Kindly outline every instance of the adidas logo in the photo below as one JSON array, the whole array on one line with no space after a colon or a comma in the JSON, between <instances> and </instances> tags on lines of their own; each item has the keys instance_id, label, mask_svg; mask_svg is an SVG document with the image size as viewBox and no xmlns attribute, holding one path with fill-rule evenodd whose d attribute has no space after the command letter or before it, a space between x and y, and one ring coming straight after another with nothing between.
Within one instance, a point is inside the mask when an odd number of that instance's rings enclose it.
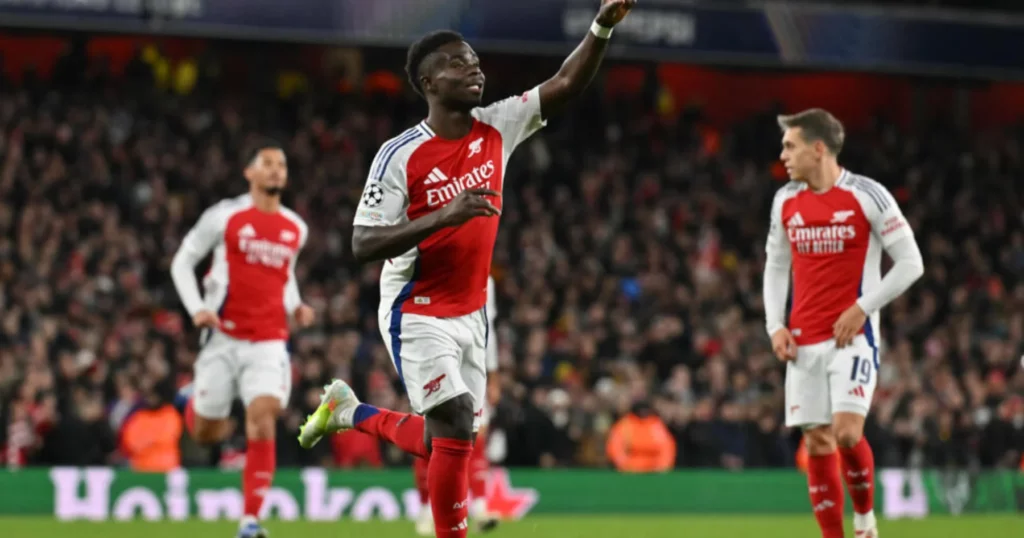
<instances>
[{"instance_id":1,"label":"adidas logo","mask_svg":"<svg viewBox=\"0 0 1024 538\"><path fill-rule=\"evenodd\" d=\"M253 237L256 235L255 230L251 224L246 224L239 232L239 236L244 238Z\"/></svg>"},{"instance_id":2,"label":"adidas logo","mask_svg":"<svg viewBox=\"0 0 1024 538\"><path fill-rule=\"evenodd\" d=\"M787 221L786 226L790 228L796 227L800 227L806 225L800 213L798 212Z\"/></svg>"},{"instance_id":3,"label":"adidas logo","mask_svg":"<svg viewBox=\"0 0 1024 538\"><path fill-rule=\"evenodd\" d=\"M428 174L424 184L429 185L444 182L449 180L448 176L447 176L441 171L436 167Z\"/></svg>"},{"instance_id":4,"label":"adidas logo","mask_svg":"<svg viewBox=\"0 0 1024 538\"><path fill-rule=\"evenodd\" d=\"M858 386L853 389L851 389L848 393L848 395L855 396L863 398L865 397L865 393L863 387L864 386Z\"/></svg>"}]
</instances>

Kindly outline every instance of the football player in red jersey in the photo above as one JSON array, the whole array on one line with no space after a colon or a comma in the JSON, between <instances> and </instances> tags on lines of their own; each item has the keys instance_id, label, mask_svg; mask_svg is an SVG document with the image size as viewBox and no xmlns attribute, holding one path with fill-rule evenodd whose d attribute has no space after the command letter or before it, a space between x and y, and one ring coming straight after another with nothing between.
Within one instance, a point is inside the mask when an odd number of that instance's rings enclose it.
<instances>
[{"instance_id":1,"label":"football player in red jersey","mask_svg":"<svg viewBox=\"0 0 1024 538\"><path fill-rule=\"evenodd\" d=\"M544 125L544 119L562 109L585 89L598 70L613 29L635 5L635 0L604 0L589 33L553 77L523 94L481 108L485 79L476 54L457 32L441 31L426 36L410 46L406 68L413 87L429 102L428 118L382 146L373 162L354 223L353 252L361 262L383 260L379 327L417 415L403 415L360 403L347 385L339 379L326 388L322 405L303 426L299 443L309 448L325 434L352 427L385 438L418 457L429 457L427 482L437 537L465 538L467 530L469 468L474 434L480 426L486 387L485 347L488 340L485 306L487 281L497 229L505 167L513 150Z\"/></svg>"},{"instance_id":2,"label":"football player in red jersey","mask_svg":"<svg viewBox=\"0 0 1024 538\"><path fill-rule=\"evenodd\" d=\"M183 240L172 262L171 273L176 288L195 325L202 329L202 346L194 364L195 376L186 407L186 426L196 441L205 444L221 442L229 433L228 417L234 398L240 397L246 408L247 450L242 482L244 505L237 538L264 538L267 534L258 521L263 500L272 483L275 466L275 421L288 400L291 388L291 368L286 344L289 334L289 315L303 328L315 320L312 308L302 303L294 270L296 258L309 233L302 218L281 204L280 196L287 183L287 166L284 151L274 144L260 145L247 164L244 174L250 185L249 194L222 201L206 210ZM203 279L205 294L200 293L194 267L212 251L212 264Z\"/></svg>"},{"instance_id":3,"label":"football player in red jersey","mask_svg":"<svg viewBox=\"0 0 1024 538\"><path fill-rule=\"evenodd\" d=\"M841 168L837 159L844 142L844 126L826 110L813 109L778 119L783 132L781 159L792 181L777 192L772 207L763 290L767 329L776 356L786 363L786 426L802 428L809 456L807 467L811 501L823 538L843 538L843 478L854 505L854 527L856 538L877 538L878 532L874 513L874 463L872 451L862 434L877 380L878 362L879 310L909 288L923 273L923 261L911 228L890 192L876 181ZM881 258L884 249L895 263L882 279ZM792 308L787 322L785 315L791 273L793 285Z\"/></svg>"}]
</instances>

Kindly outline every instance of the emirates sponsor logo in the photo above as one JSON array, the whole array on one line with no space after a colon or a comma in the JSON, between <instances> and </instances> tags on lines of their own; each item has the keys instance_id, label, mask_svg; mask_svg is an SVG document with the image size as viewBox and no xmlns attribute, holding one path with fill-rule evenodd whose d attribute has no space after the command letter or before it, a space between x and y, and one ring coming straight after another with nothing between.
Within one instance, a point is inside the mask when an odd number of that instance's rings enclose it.
<instances>
[{"instance_id":1,"label":"emirates sponsor logo","mask_svg":"<svg viewBox=\"0 0 1024 538\"><path fill-rule=\"evenodd\" d=\"M450 179L439 186L427 190L427 205L432 208L441 207L448 203L464 190L490 187L490 180L496 170L494 159L474 168L468 173L459 177ZM428 184L437 184L433 182Z\"/></svg>"},{"instance_id":2,"label":"emirates sponsor logo","mask_svg":"<svg viewBox=\"0 0 1024 538\"><path fill-rule=\"evenodd\" d=\"M252 239L240 237L238 244L239 251L244 254L247 263L266 266L277 269L285 267L294 256L295 252L291 247L278 243L262 239Z\"/></svg>"},{"instance_id":3,"label":"emirates sponsor logo","mask_svg":"<svg viewBox=\"0 0 1024 538\"><path fill-rule=\"evenodd\" d=\"M845 252L846 242L857 238L857 232L854 225L830 225L828 226L812 226L808 227L792 226L787 227L787 234L790 242L798 254L836 254Z\"/></svg>"}]
</instances>

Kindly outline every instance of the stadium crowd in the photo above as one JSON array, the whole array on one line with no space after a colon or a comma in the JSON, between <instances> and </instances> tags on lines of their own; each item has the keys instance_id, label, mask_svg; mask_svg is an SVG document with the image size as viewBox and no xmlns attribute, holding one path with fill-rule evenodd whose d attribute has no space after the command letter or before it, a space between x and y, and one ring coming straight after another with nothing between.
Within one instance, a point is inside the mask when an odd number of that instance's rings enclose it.
<instances>
[{"instance_id":1,"label":"stadium crowd","mask_svg":"<svg viewBox=\"0 0 1024 538\"><path fill-rule=\"evenodd\" d=\"M406 410L399 382L376 329L378 265L359 267L349 252L351 224L370 160L380 143L416 119L420 111L403 96L317 90L286 100L258 93L242 98L198 90L186 97L155 89L145 64L134 65L126 80L110 81L72 62L55 72L53 80L0 84L0 445L5 464L122 464L139 436L164 427L129 427L140 412L180 432L177 414L165 413L189 378L197 340L168 278L169 257L202 210L219 199L246 191L239 158L263 135L276 136L288 153L291 181L285 201L307 220L312 232L297 269L304 297L319 313L317 325L293 336L294 398L280 425L282 439L293 439L302 418L316 406L319 387L334 375L346 378L370 403ZM676 439L676 467L739 467L792 466L800 433L781 427L783 369L770 352L763 326L760 277L771 196L778 187L778 131L772 110L716 133L693 108L668 122L659 114L654 90L609 105L598 90L520 149L511 163L493 273L498 283L501 386L489 451L494 462L516 466L608 466L604 440L615 421L635 409L652 408ZM868 130L850 133L843 159L851 168L881 180L896 194L919 237L927 275L883 314L883 367L867 432L880 466L1019 466L1024 448L1024 371L1019 364L1024 340L1024 210L1017 183L1024 170L1020 132L968 134L939 121L908 133L879 118ZM355 439L302 452L295 443L279 443L280 465L406 463L399 454ZM245 440L240 436L209 454L182 440L184 464L233 466Z\"/></svg>"}]
</instances>

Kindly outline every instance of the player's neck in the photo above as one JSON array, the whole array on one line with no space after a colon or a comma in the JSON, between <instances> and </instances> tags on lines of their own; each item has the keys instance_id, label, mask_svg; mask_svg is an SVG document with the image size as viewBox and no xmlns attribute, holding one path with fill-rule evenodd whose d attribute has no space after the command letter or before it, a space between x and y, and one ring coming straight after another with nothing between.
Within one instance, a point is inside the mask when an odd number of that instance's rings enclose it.
<instances>
[{"instance_id":1,"label":"player's neck","mask_svg":"<svg viewBox=\"0 0 1024 538\"><path fill-rule=\"evenodd\" d=\"M469 110L451 110L439 105L431 106L426 121L428 125L438 137L445 139L454 140L460 139L468 135L472 128L474 120Z\"/></svg>"},{"instance_id":2,"label":"player's neck","mask_svg":"<svg viewBox=\"0 0 1024 538\"><path fill-rule=\"evenodd\" d=\"M258 210L265 213L275 213L279 211L280 207L280 197L267 194L257 189L254 189L249 192L253 202L253 206Z\"/></svg>"},{"instance_id":3,"label":"player's neck","mask_svg":"<svg viewBox=\"0 0 1024 538\"><path fill-rule=\"evenodd\" d=\"M834 187L842 174L842 168L836 163L825 163L818 171L818 173L808 178L807 183L809 188L814 192L820 193L825 192Z\"/></svg>"}]
</instances>

